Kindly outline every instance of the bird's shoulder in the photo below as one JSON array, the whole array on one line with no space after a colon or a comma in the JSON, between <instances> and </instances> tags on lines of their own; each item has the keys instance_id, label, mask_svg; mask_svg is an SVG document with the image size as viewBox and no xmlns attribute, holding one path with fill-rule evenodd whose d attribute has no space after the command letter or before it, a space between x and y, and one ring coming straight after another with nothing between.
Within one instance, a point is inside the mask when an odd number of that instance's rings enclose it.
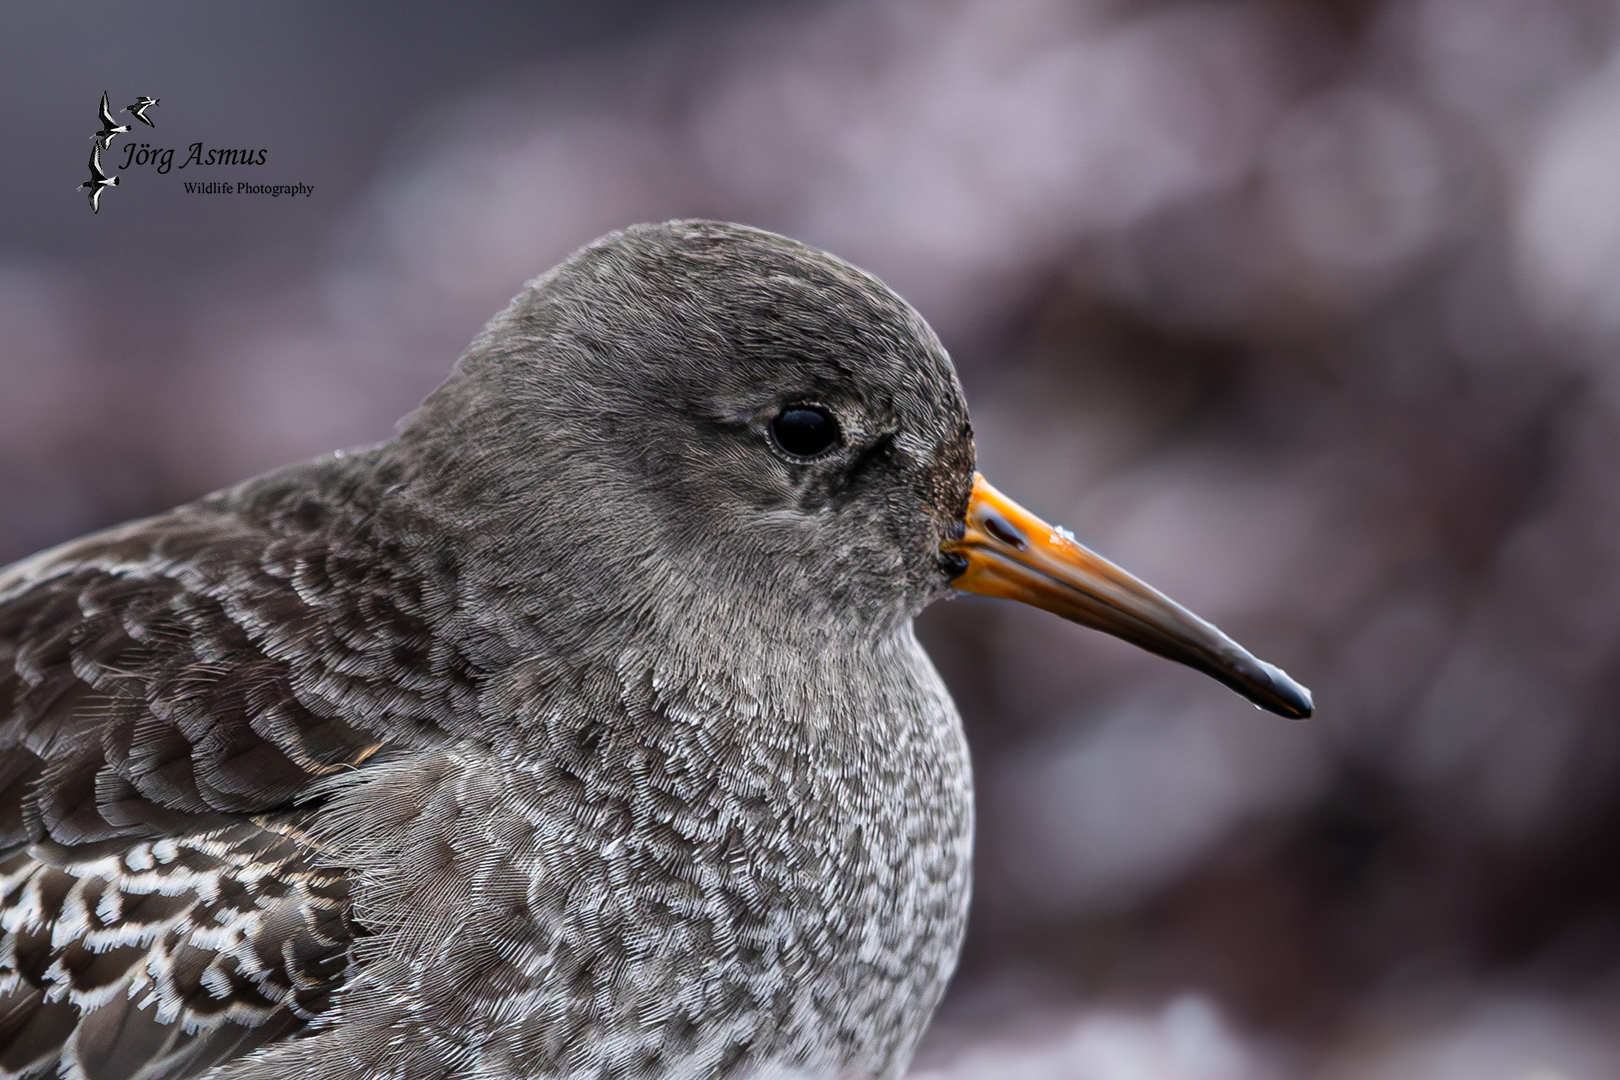
<instances>
[{"instance_id":1,"label":"bird's shoulder","mask_svg":"<svg viewBox=\"0 0 1620 1080\"><path fill-rule=\"evenodd\" d=\"M87 1076L123 1076L89 1067L97 1061L144 1063L152 1077L185 1077L303 1027L343 982L352 936L347 876L307 835L313 784L361 765L380 750L431 746L443 715L470 703L475 675L453 648L438 648L419 562L395 561L365 523L376 512L343 469L328 464L294 469L168 513L74 541L0 571L0 1009L0 1077L75 1065Z\"/></svg>"},{"instance_id":2,"label":"bird's shoulder","mask_svg":"<svg viewBox=\"0 0 1620 1080\"><path fill-rule=\"evenodd\" d=\"M299 484L297 476L250 492L209 500L75 541L0 572L0 850L44 838L70 845L153 835L289 805L313 780L362 761L391 739L429 739L446 713L470 703L475 675L451 647L440 647L425 607L428 589L357 528L331 527L330 517L348 512L340 492Z\"/></svg>"}]
</instances>

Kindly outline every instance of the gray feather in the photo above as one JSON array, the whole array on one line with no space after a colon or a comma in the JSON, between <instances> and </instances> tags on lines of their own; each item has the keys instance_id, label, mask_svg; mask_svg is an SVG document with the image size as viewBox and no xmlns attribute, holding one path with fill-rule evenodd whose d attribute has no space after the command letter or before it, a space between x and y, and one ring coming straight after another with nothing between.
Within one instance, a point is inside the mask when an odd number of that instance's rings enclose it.
<instances>
[{"instance_id":1,"label":"gray feather","mask_svg":"<svg viewBox=\"0 0 1620 1080\"><path fill-rule=\"evenodd\" d=\"M450 378L387 444L284 469L163 515L68 544L0 573L0 1073L94 1080L211 1078L899 1076L941 993L959 948L967 902L972 789L956 711L909 629L912 616L949 587L938 545L961 516L973 470L972 436L950 362L919 316L873 278L800 244L738 226L682 221L613 234L528 286L475 340ZM838 417L839 445L811 462L780 452L764 429L776 410L812 401Z\"/></svg>"}]
</instances>

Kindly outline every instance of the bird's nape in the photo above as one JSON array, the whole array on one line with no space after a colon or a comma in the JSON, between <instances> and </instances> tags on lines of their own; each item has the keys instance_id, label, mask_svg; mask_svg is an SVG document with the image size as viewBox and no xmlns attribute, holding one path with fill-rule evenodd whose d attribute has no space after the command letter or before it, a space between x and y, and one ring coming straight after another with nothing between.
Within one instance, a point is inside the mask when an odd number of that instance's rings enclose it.
<instances>
[{"instance_id":1,"label":"bird's nape","mask_svg":"<svg viewBox=\"0 0 1620 1080\"><path fill-rule=\"evenodd\" d=\"M961 571L953 583L958 590L1017 600L1118 637L1215 678L1261 708L1294 719L1307 719L1313 712L1312 694L1279 668L1258 659L1214 626L1004 496L976 473L962 536L943 545L946 554L959 560Z\"/></svg>"}]
</instances>

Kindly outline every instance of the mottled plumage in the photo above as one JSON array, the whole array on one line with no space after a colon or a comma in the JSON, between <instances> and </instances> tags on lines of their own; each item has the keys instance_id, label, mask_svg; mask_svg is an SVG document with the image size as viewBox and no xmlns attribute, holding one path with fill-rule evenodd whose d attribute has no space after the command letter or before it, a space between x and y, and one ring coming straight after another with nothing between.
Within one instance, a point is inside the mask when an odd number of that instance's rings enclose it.
<instances>
[{"instance_id":1,"label":"mottled plumage","mask_svg":"<svg viewBox=\"0 0 1620 1080\"><path fill-rule=\"evenodd\" d=\"M1 1069L4 1075L163 1078L896 1076L902 1071L954 964L967 907L972 794L958 719L909 622L960 570L939 548L960 526L974 469L965 409L947 358L918 315L870 276L794 242L734 226L691 222L633 229L601 240L528 287L474 342L450 379L388 444L285 469L159 516L66 545L0 572ZM765 426L789 402L817 402L838 417L839 445L811 461L773 445Z\"/></svg>"},{"instance_id":2,"label":"mottled plumage","mask_svg":"<svg viewBox=\"0 0 1620 1080\"><path fill-rule=\"evenodd\" d=\"M450 377L386 444L283 469L162 515L64 545L0 572L0 1074L111 1080L391 1080L893 1078L902 1073L951 973L965 925L973 812L968 759L956 710L910 628L915 614L954 587L1026 600L1199 668L1276 712L1309 716L1309 693L1216 630L1011 502L977 476L966 410L948 358L920 316L871 276L790 240L737 226L679 221L606 236L528 286L474 341Z\"/></svg>"}]
</instances>

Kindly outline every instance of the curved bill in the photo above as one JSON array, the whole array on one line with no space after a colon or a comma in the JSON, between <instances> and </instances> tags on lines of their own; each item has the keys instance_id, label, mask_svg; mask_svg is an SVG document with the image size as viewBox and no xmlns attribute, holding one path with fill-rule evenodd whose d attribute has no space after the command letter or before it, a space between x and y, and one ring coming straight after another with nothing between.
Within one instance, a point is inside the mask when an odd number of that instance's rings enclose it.
<instances>
[{"instance_id":1,"label":"curved bill","mask_svg":"<svg viewBox=\"0 0 1620 1080\"><path fill-rule=\"evenodd\" d=\"M1305 719L1314 711L1311 693L1279 668L1259 660L1212 625L1013 502L976 474L962 538L942 544L943 551L964 561L965 568L952 584L960 590L1020 601L1118 637L1213 677L1260 707L1288 718Z\"/></svg>"}]
</instances>

